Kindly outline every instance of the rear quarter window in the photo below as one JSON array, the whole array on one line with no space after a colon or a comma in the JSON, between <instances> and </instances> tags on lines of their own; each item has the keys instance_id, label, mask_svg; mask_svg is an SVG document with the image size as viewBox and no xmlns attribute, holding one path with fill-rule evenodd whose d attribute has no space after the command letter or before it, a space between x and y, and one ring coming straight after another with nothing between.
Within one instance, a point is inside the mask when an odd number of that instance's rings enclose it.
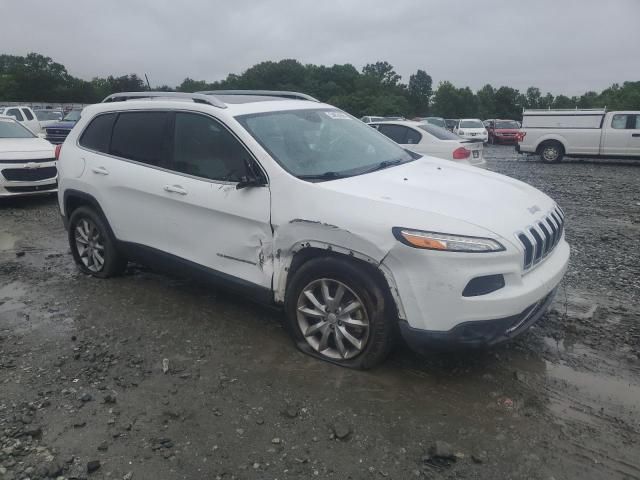
<instances>
[{"instance_id":1,"label":"rear quarter window","mask_svg":"<svg viewBox=\"0 0 640 480\"><path fill-rule=\"evenodd\" d=\"M22 109L22 111L27 119L28 121L34 120L34 117L29 109Z\"/></svg>"},{"instance_id":2,"label":"rear quarter window","mask_svg":"<svg viewBox=\"0 0 640 480\"><path fill-rule=\"evenodd\" d=\"M113 113L96 116L88 125L82 135L79 141L79 145L88 149L103 153L109 153L109 148L113 126L117 115L118 114Z\"/></svg>"}]
</instances>

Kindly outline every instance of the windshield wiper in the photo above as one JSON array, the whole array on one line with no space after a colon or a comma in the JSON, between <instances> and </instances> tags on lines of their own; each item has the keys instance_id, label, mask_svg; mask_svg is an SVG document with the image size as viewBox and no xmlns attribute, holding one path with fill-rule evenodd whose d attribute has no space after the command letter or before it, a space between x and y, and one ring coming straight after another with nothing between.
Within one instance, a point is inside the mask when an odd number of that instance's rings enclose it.
<instances>
[{"instance_id":1,"label":"windshield wiper","mask_svg":"<svg viewBox=\"0 0 640 480\"><path fill-rule=\"evenodd\" d=\"M405 161L400 159L396 159L392 160L387 160L380 162L372 167L368 169L361 172L361 174L371 173L380 170L393 166L403 163L405 163Z\"/></svg>"},{"instance_id":2,"label":"windshield wiper","mask_svg":"<svg viewBox=\"0 0 640 480\"><path fill-rule=\"evenodd\" d=\"M340 174L342 173L332 171L328 171L320 174L299 175L298 178L305 180L327 180L343 178L350 176L351 175Z\"/></svg>"}]
</instances>

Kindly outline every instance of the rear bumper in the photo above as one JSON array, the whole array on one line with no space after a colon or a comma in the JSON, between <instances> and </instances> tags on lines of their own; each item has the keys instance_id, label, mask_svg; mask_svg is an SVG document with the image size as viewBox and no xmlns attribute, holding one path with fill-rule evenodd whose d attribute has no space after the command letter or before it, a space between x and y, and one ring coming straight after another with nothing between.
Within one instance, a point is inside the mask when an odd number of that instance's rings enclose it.
<instances>
[{"instance_id":1,"label":"rear bumper","mask_svg":"<svg viewBox=\"0 0 640 480\"><path fill-rule=\"evenodd\" d=\"M557 290L557 286L544 297L528 307L523 311L516 315L498 319L466 322L460 324L448 331L432 331L413 328L405 321L399 321L400 331L406 343L414 350L419 352L430 350L434 348L446 348L463 347L472 348L492 346L512 339L524 332L534 324L546 313L554 298Z\"/></svg>"}]
</instances>

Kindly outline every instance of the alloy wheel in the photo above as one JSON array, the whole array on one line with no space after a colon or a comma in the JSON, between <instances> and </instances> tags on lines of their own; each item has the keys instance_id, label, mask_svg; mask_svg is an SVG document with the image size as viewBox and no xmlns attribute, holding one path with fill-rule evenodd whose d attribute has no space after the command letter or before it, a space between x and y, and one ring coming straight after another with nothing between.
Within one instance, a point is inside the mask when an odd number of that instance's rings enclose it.
<instances>
[{"instance_id":1,"label":"alloy wheel","mask_svg":"<svg viewBox=\"0 0 640 480\"><path fill-rule=\"evenodd\" d=\"M298 298L297 305L297 317L298 325L302 334L309 345L320 354L332 359L344 360L354 358L363 351L367 344L369 335L370 325L365 305L358 295L344 283L333 279L323 278L311 282L303 289Z\"/></svg>"},{"instance_id":2,"label":"alloy wheel","mask_svg":"<svg viewBox=\"0 0 640 480\"><path fill-rule=\"evenodd\" d=\"M92 272L99 272L103 269L105 258L104 259L105 249L101 233L97 227L90 219L82 218L77 224L75 228L75 246L79 257L85 267Z\"/></svg>"}]
</instances>

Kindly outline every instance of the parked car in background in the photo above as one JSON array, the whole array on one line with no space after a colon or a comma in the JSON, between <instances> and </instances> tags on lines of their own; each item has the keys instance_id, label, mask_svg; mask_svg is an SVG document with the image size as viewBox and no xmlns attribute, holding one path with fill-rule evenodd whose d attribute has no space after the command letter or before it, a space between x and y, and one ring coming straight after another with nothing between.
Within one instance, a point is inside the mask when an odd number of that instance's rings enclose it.
<instances>
[{"instance_id":1,"label":"parked car in background","mask_svg":"<svg viewBox=\"0 0 640 480\"><path fill-rule=\"evenodd\" d=\"M71 130L79 120L81 116L81 110L70 110L61 121L52 124L45 128L46 134L46 139L53 144L62 144Z\"/></svg>"},{"instance_id":2,"label":"parked car in background","mask_svg":"<svg viewBox=\"0 0 640 480\"><path fill-rule=\"evenodd\" d=\"M608 112L604 109L558 110L524 110L523 120L516 150L523 153L538 154L544 162L560 162L563 157L628 158L640 158L640 111L614 111Z\"/></svg>"},{"instance_id":3,"label":"parked car in background","mask_svg":"<svg viewBox=\"0 0 640 480\"><path fill-rule=\"evenodd\" d=\"M488 132L489 143L494 144L498 144L517 143L518 134L520 129L519 123L514 120L493 119L485 121L485 127Z\"/></svg>"},{"instance_id":4,"label":"parked car in background","mask_svg":"<svg viewBox=\"0 0 640 480\"><path fill-rule=\"evenodd\" d=\"M368 124L373 122L382 121L385 119L384 117L380 116L363 116L361 119L363 122Z\"/></svg>"},{"instance_id":5,"label":"parked car in background","mask_svg":"<svg viewBox=\"0 0 640 480\"><path fill-rule=\"evenodd\" d=\"M446 130L446 123L444 118L438 117L423 117L418 120L422 123L426 123L437 126L441 128L445 128Z\"/></svg>"},{"instance_id":6,"label":"parked car in background","mask_svg":"<svg viewBox=\"0 0 640 480\"><path fill-rule=\"evenodd\" d=\"M36 135L42 133L42 128L35 114L31 108L27 106L12 106L8 107L0 108L0 115L6 115L14 118Z\"/></svg>"},{"instance_id":7,"label":"parked car in background","mask_svg":"<svg viewBox=\"0 0 640 480\"><path fill-rule=\"evenodd\" d=\"M452 132L456 126L458 122L458 119L445 119L446 129Z\"/></svg>"},{"instance_id":8,"label":"parked car in background","mask_svg":"<svg viewBox=\"0 0 640 480\"><path fill-rule=\"evenodd\" d=\"M13 117L5 116L0 116L0 197L41 194L55 192L57 187L57 172L53 146L45 140L40 138Z\"/></svg>"},{"instance_id":9,"label":"parked car in background","mask_svg":"<svg viewBox=\"0 0 640 480\"><path fill-rule=\"evenodd\" d=\"M41 109L33 110L43 130L50 126L62 120L64 116L63 112L61 110Z\"/></svg>"},{"instance_id":10,"label":"parked car in background","mask_svg":"<svg viewBox=\"0 0 640 480\"><path fill-rule=\"evenodd\" d=\"M466 139L484 142L488 142L488 133L483 123L480 119L460 119L454 128L453 132L459 136Z\"/></svg>"},{"instance_id":11,"label":"parked car in background","mask_svg":"<svg viewBox=\"0 0 640 480\"><path fill-rule=\"evenodd\" d=\"M429 123L409 121L372 123L371 126L404 147L419 154L431 156L466 164L486 168L486 162L483 157L483 143L464 140L445 129Z\"/></svg>"}]
</instances>

